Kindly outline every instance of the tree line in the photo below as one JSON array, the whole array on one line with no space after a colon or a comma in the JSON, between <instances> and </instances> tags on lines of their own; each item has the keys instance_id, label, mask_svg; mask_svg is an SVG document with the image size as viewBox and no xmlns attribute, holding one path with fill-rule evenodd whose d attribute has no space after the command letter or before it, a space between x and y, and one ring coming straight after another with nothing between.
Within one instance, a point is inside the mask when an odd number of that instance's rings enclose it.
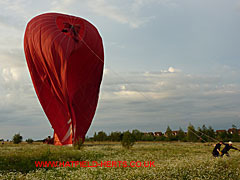
<instances>
[{"instance_id":1,"label":"tree line","mask_svg":"<svg viewBox=\"0 0 240 180\"><path fill-rule=\"evenodd\" d=\"M106 141L119 142L128 141L132 142L141 141L170 141L193 142L205 142L222 141L226 142L227 141L240 142L240 129L239 129L234 125L232 125L231 132L224 130L215 132L213 128L211 126L207 127L204 124L202 127L198 127L197 129L191 124L190 123L187 129L187 132L184 132L180 127L178 131L172 131L172 129L168 126L164 134L160 134L146 133L140 131L136 129L135 130L122 132L118 131L112 132L108 134L106 132L102 131L101 131L97 133L95 132L93 137L86 137L85 141ZM18 133L14 135L12 139L13 143L17 144L21 142L22 142L22 136ZM26 141L27 143L31 143L35 141L29 137ZM35 142L41 142L45 140L43 140L39 140ZM4 140L0 138L0 141L4 142Z\"/></svg>"},{"instance_id":2,"label":"tree line","mask_svg":"<svg viewBox=\"0 0 240 180\"><path fill-rule=\"evenodd\" d=\"M204 142L223 141L227 141L240 142L240 138L239 131L235 125L232 125L232 129L231 133L227 131L215 132L213 128L211 126L207 127L204 125L201 127L196 128L191 124L190 123L187 129L187 132L184 132L180 127L178 131L172 131L172 129L168 126L164 134L159 135L155 135L152 133L145 133L140 131L136 129L129 132L132 138L136 141L172 141L193 142ZM86 141L109 141L118 142L122 141L123 136L125 132L115 131L117 132L112 132L108 134L103 131L101 131L97 133L95 132L93 137L88 137L87 136Z\"/></svg>"}]
</instances>

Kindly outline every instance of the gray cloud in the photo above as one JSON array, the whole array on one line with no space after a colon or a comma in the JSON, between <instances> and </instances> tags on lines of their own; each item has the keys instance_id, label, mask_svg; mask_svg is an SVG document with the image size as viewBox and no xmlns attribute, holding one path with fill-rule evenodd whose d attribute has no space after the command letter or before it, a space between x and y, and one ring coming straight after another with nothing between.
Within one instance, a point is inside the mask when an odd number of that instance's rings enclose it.
<instances>
[{"instance_id":1,"label":"gray cloud","mask_svg":"<svg viewBox=\"0 0 240 180\"><path fill-rule=\"evenodd\" d=\"M216 128L227 128L233 124L239 125L240 115L240 104L239 100L240 94L240 85L238 81L234 84L223 81L218 75L206 75L202 76L185 74L183 72L175 73L164 72L146 73L142 72L136 73L124 73L123 78L109 71L105 77L101 93L101 98L96 117L93 126L97 126L107 130L112 128L129 129L139 128L144 131L159 130L165 130L167 124L177 129L180 125L184 128L190 123L200 126L203 124L210 125ZM95 128L90 129L91 134ZM125 85L124 89L120 88Z\"/></svg>"},{"instance_id":2,"label":"gray cloud","mask_svg":"<svg viewBox=\"0 0 240 180\"><path fill-rule=\"evenodd\" d=\"M211 125L216 128L221 127L228 127L233 123L237 124L240 117L240 101L240 86L239 82L231 82L229 76L226 80L218 74L210 75L197 75L187 74L181 71L175 72L174 71L162 70L158 72L128 72L122 73L116 72L110 69L106 69L102 86L98 108L92 125L88 134L92 135L93 131L97 131L102 129L107 131L133 129L141 129L142 131L163 130L169 125L174 128L185 127L191 122L197 126L204 124ZM8 53L9 59L15 59L16 66L6 61L4 68L0 68L0 86L1 90L0 97L0 124L1 122L0 132L6 132L1 129L7 126L15 126L17 132L19 128L24 134L29 134L28 128L35 129L35 137L44 137L43 132L51 133L51 129L38 101L32 86L28 71L20 52L18 53ZM12 135L10 130L9 133L1 134L1 136L8 138ZM236 70L232 76L240 75ZM44 130L37 128L40 126L44 128ZM228 73L234 71L228 69Z\"/></svg>"},{"instance_id":3,"label":"gray cloud","mask_svg":"<svg viewBox=\"0 0 240 180\"><path fill-rule=\"evenodd\" d=\"M240 125L238 123L240 116L240 101L240 82L231 80L239 77L240 73L236 69L228 67L224 67L217 73L202 75L187 74L179 70L161 70L157 72L116 72L110 68L105 70L98 108L92 125L89 131L88 135L92 135L94 131L102 130L109 131L117 130L138 129L145 131L164 131L168 124L175 129L180 126L184 128L190 123L200 127L203 124L210 125L216 128L228 127L232 124ZM5 138L11 138L13 131L5 132L4 127L14 127L14 131L20 131L27 135L31 135L29 129L35 129L35 137L45 137L46 133L51 134L52 131L49 123L43 112L35 94L26 65L22 52L18 50L2 54L0 73L0 122L2 126L0 128L1 136ZM4 58L8 59L6 62Z\"/></svg>"}]
</instances>

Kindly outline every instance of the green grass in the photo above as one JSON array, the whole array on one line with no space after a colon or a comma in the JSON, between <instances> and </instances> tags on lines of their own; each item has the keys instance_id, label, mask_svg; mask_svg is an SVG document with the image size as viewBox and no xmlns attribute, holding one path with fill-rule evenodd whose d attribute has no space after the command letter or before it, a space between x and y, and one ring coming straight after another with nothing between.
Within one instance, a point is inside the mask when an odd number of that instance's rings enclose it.
<instances>
[{"instance_id":1,"label":"green grass","mask_svg":"<svg viewBox=\"0 0 240 180\"><path fill-rule=\"evenodd\" d=\"M0 179L105 179L164 179L229 179L240 180L240 152L232 150L230 151L231 157L215 158L212 157L211 152L213 146L209 144L193 143L165 143L138 143L134 145L132 149L128 150L122 148L120 144L116 143L99 143L87 144L80 150L76 150L71 147L64 147L41 144L21 144L17 145L9 144L0 145ZM131 161L155 161L155 167L78 167L38 168L35 167L35 161L95 161L99 162L104 161L127 161L128 163Z\"/></svg>"}]
</instances>

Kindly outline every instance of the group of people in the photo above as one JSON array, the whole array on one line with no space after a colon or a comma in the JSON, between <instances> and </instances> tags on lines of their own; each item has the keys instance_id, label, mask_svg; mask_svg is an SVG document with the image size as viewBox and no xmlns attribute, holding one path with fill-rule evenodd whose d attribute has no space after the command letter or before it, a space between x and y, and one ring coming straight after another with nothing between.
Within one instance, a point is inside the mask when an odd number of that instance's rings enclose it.
<instances>
[{"instance_id":1,"label":"group of people","mask_svg":"<svg viewBox=\"0 0 240 180\"><path fill-rule=\"evenodd\" d=\"M229 151L231 149L237 150L240 151L240 150L232 146L232 142L231 141L227 144L226 144L222 141L218 142L220 143L215 144L214 148L212 152L213 156L216 157L223 157L224 155L229 156L228 150ZM220 151L221 145L225 145L225 147L221 150Z\"/></svg>"}]
</instances>

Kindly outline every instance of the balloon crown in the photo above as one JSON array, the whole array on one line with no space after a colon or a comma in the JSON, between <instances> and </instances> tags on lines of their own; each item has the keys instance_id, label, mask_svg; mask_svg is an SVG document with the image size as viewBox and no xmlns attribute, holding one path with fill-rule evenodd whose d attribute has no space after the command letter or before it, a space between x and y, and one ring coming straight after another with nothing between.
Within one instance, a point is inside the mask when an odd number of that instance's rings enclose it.
<instances>
[{"instance_id":1,"label":"balloon crown","mask_svg":"<svg viewBox=\"0 0 240 180\"><path fill-rule=\"evenodd\" d=\"M75 42L78 42L79 40L78 36L80 29L81 28L79 24L72 25L72 24L66 22L62 23L64 24L64 28L62 30L63 33L69 33L72 38L73 38Z\"/></svg>"}]
</instances>

